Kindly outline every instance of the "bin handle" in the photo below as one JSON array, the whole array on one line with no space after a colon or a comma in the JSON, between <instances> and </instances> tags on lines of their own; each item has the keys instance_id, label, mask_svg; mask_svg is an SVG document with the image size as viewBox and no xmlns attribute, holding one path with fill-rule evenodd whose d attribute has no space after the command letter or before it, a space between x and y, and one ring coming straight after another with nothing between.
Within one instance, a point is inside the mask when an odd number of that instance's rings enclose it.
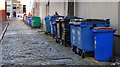
<instances>
[{"instance_id":1,"label":"bin handle","mask_svg":"<svg viewBox=\"0 0 120 67\"><path fill-rule=\"evenodd\" d=\"M105 26L108 27L110 26L110 19L106 19L107 23L105 23Z\"/></svg>"},{"instance_id":2,"label":"bin handle","mask_svg":"<svg viewBox=\"0 0 120 67\"><path fill-rule=\"evenodd\" d=\"M90 27L90 31L91 30L95 27L96 27L96 24L93 24L93 27Z\"/></svg>"},{"instance_id":3,"label":"bin handle","mask_svg":"<svg viewBox=\"0 0 120 67\"><path fill-rule=\"evenodd\" d=\"M109 24L107 23L106 22L105 26L108 27L110 26L110 22Z\"/></svg>"},{"instance_id":4,"label":"bin handle","mask_svg":"<svg viewBox=\"0 0 120 67\"><path fill-rule=\"evenodd\" d=\"M88 25L79 25L82 27L86 27Z\"/></svg>"}]
</instances>

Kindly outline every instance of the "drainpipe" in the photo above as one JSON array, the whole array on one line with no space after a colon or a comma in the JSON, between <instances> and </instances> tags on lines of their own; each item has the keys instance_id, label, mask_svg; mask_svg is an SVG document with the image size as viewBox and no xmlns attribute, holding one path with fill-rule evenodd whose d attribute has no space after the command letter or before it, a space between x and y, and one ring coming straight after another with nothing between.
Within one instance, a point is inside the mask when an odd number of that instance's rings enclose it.
<instances>
[{"instance_id":1,"label":"drainpipe","mask_svg":"<svg viewBox=\"0 0 120 67\"><path fill-rule=\"evenodd\" d=\"M13 1L11 0L11 10L10 15L12 19L13 17Z\"/></svg>"},{"instance_id":2,"label":"drainpipe","mask_svg":"<svg viewBox=\"0 0 120 67\"><path fill-rule=\"evenodd\" d=\"M70 16L74 16L74 0L68 0L68 15Z\"/></svg>"},{"instance_id":3,"label":"drainpipe","mask_svg":"<svg viewBox=\"0 0 120 67\"><path fill-rule=\"evenodd\" d=\"M49 12L49 8L50 0L48 0L48 2L46 6L46 13L48 16Z\"/></svg>"},{"instance_id":4,"label":"drainpipe","mask_svg":"<svg viewBox=\"0 0 120 67\"><path fill-rule=\"evenodd\" d=\"M7 20L7 0L5 0L5 20Z\"/></svg>"}]
</instances>

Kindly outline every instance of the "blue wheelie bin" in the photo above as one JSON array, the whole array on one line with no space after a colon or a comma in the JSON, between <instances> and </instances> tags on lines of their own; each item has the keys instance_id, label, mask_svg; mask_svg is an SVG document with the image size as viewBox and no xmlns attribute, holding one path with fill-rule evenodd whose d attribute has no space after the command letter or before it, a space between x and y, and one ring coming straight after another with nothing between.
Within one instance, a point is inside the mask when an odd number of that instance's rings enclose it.
<instances>
[{"instance_id":1,"label":"blue wheelie bin","mask_svg":"<svg viewBox=\"0 0 120 67\"><path fill-rule=\"evenodd\" d=\"M58 15L51 16L51 20L50 18L51 24L51 33L53 37L54 38L56 34L55 31L55 27L53 23L57 21L55 20L60 17L64 17L59 15Z\"/></svg>"},{"instance_id":2,"label":"blue wheelie bin","mask_svg":"<svg viewBox=\"0 0 120 67\"><path fill-rule=\"evenodd\" d=\"M75 49L75 53L81 54L78 52L81 52L81 50L77 48L83 47L80 45L81 41L80 43L81 39L81 37L80 39L81 35L80 30L81 32L80 22L76 22L78 23L74 22L73 24L75 31L75 35L72 36L75 36L75 45L73 46L77 47Z\"/></svg>"},{"instance_id":3,"label":"blue wheelie bin","mask_svg":"<svg viewBox=\"0 0 120 67\"><path fill-rule=\"evenodd\" d=\"M74 25L77 32L76 33L78 34L74 35L78 38L77 39L75 38L76 39L76 43L74 43L78 46L76 46L77 48L76 49L77 51L75 52L81 53L78 55L82 55L82 59L83 58L86 56L85 53L88 52L94 51L94 39L93 32L92 31L93 27L109 27L110 25L110 20L108 19L105 20L101 19L84 19L79 22L81 23L73 24ZM73 42L72 40L71 42Z\"/></svg>"},{"instance_id":4,"label":"blue wheelie bin","mask_svg":"<svg viewBox=\"0 0 120 67\"><path fill-rule=\"evenodd\" d=\"M70 28L70 33L71 45L73 51L76 52L75 50L76 48L76 43L75 45L76 38L75 40L76 36L75 37L76 33L75 26L72 24L75 22L69 22Z\"/></svg>"},{"instance_id":5,"label":"blue wheelie bin","mask_svg":"<svg viewBox=\"0 0 120 67\"><path fill-rule=\"evenodd\" d=\"M31 17L29 15L28 20L28 25L31 25Z\"/></svg>"},{"instance_id":6,"label":"blue wheelie bin","mask_svg":"<svg viewBox=\"0 0 120 67\"><path fill-rule=\"evenodd\" d=\"M116 29L114 29L106 27L96 27L93 29L92 30L94 33L94 48L95 52L94 56L95 54L95 59L98 61L107 61L114 60L110 58L113 56L113 34L115 33Z\"/></svg>"},{"instance_id":7,"label":"blue wheelie bin","mask_svg":"<svg viewBox=\"0 0 120 67\"><path fill-rule=\"evenodd\" d=\"M45 34L47 34L51 32L51 28L50 21L49 22L50 15L46 16L45 18L46 30Z\"/></svg>"}]
</instances>

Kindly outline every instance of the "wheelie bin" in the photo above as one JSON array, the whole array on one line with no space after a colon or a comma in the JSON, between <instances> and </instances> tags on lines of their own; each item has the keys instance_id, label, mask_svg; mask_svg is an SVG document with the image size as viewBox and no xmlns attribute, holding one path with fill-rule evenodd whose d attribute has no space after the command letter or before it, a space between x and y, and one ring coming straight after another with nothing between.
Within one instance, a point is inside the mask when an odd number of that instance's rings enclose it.
<instances>
[{"instance_id":1,"label":"wheelie bin","mask_svg":"<svg viewBox=\"0 0 120 67\"><path fill-rule=\"evenodd\" d=\"M55 26L53 25L56 25L52 23L56 22L57 18L62 17L64 17L59 15L55 15L50 18L51 24L51 34L53 37L54 39L56 34L55 31Z\"/></svg>"},{"instance_id":2,"label":"wheelie bin","mask_svg":"<svg viewBox=\"0 0 120 67\"><path fill-rule=\"evenodd\" d=\"M70 36L74 37L74 40L70 40L73 41L74 41L73 46L74 47L72 47L74 52L77 54L77 53L80 54L79 51L80 53L80 49L77 49L81 47L80 43L82 42L80 42L81 38L80 39L81 35L80 30L81 30L80 26L80 22L73 22L73 26L71 27L72 31L71 30L72 35ZM73 32L73 30L74 30L74 31ZM74 34L73 35L73 33L74 33ZM72 38L72 39L73 39L73 38Z\"/></svg>"},{"instance_id":3,"label":"wheelie bin","mask_svg":"<svg viewBox=\"0 0 120 67\"><path fill-rule=\"evenodd\" d=\"M28 25L31 25L31 17L29 15L28 20Z\"/></svg>"},{"instance_id":4,"label":"wheelie bin","mask_svg":"<svg viewBox=\"0 0 120 67\"><path fill-rule=\"evenodd\" d=\"M31 26L34 27L40 27L41 24L40 17L34 16L32 16Z\"/></svg>"},{"instance_id":5,"label":"wheelie bin","mask_svg":"<svg viewBox=\"0 0 120 67\"><path fill-rule=\"evenodd\" d=\"M46 30L45 34L50 34L51 33L51 29L50 20L49 22L50 15L46 16L45 18Z\"/></svg>"},{"instance_id":6,"label":"wheelie bin","mask_svg":"<svg viewBox=\"0 0 120 67\"><path fill-rule=\"evenodd\" d=\"M95 54L95 59L98 61L107 61L114 60L110 58L113 56L113 34L115 33L116 29L114 29L106 27L96 27L93 29L92 30L94 33L94 48L95 52L94 56Z\"/></svg>"},{"instance_id":7,"label":"wheelie bin","mask_svg":"<svg viewBox=\"0 0 120 67\"><path fill-rule=\"evenodd\" d=\"M66 46L67 47L71 45L70 36L70 27L69 23L71 19L83 19L78 17L72 16L67 16L62 20L61 25L61 29L62 29L60 33L61 33L61 37L59 41L60 43L61 44Z\"/></svg>"},{"instance_id":8,"label":"wheelie bin","mask_svg":"<svg viewBox=\"0 0 120 67\"><path fill-rule=\"evenodd\" d=\"M61 43L59 41L61 38L61 34L62 28L61 27L61 23L65 21L64 20L63 21L64 17L59 17L56 21L55 25L54 23L55 27L56 37L56 42L59 43Z\"/></svg>"},{"instance_id":9,"label":"wheelie bin","mask_svg":"<svg viewBox=\"0 0 120 67\"><path fill-rule=\"evenodd\" d=\"M89 52L94 51L94 41L93 32L92 31L93 27L109 27L110 25L110 20L109 19L103 20L105 19L84 19L80 21L80 23L75 24L77 23L72 24L74 25L77 32L76 33L78 34L74 35L77 37L75 45L77 48L75 49L77 53L78 52L80 56L81 54L83 59L86 55L85 54L85 53L91 51ZM73 42L72 40L71 42ZM72 30L72 27L71 28Z\"/></svg>"},{"instance_id":10,"label":"wheelie bin","mask_svg":"<svg viewBox=\"0 0 120 67\"><path fill-rule=\"evenodd\" d=\"M24 22L26 22L26 14L24 17Z\"/></svg>"},{"instance_id":11,"label":"wheelie bin","mask_svg":"<svg viewBox=\"0 0 120 67\"><path fill-rule=\"evenodd\" d=\"M24 14L23 17L23 21L25 21L25 18L26 14Z\"/></svg>"},{"instance_id":12,"label":"wheelie bin","mask_svg":"<svg viewBox=\"0 0 120 67\"><path fill-rule=\"evenodd\" d=\"M74 22L69 22L70 28L70 37L71 45L73 52L77 53L76 50L77 49L76 38L77 38L76 35L77 32L74 25L73 26Z\"/></svg>"},{"instance_id":13,"label":"wheelie bin","mask_svg":"<svg viewBox=\"0 0 120 67\"><path fill-rule=\"evenodd\" d=\"M26 16L26 21L25 21L27 25L28 21L28 16Z\"/></svg>"}]
</instances>

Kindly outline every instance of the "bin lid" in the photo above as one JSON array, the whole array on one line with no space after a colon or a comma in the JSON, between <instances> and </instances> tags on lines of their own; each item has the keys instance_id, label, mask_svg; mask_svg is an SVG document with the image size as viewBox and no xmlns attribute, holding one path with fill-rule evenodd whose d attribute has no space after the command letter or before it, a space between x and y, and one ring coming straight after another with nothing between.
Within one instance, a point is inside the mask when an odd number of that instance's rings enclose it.
<instances>
[{"instance_id":1,"label":"bin lid","mask_svg":"<svg viewBox=\"0 0 120 67\"><path fill-rule=\"evenodd\" d=\"M64 18L64 16L56 15L52 16L51 17L51 18L55 18L62 17Z\"/></svg>"},{"instance_id":2,"label":"bin lid","mask_svg":"<svg viewBox=\"0 0 120 67\"><path fill-rule=\"evenodd\" d=\"M55 21L61 21L61 22L65 20L61 19L58 19Z\"/></svg>"},{"instance_id":3,"label":"bin lid","mask_svg":"<svg viewBox=\"0 0 120 67\"><path fill-rule=\"evenodd\" d=\"M113 32L113 34L116 30L117 29L113 29L109 27L95 27L91 30L94 32L99 32L97 33L102 32Z\"/></svg>"},{"instance_id":4,"label":"bin lid","mask_svg":"<svg viewBox=\"0 0 120 67\"><path fill-rule=\"evenodd\" d=\"M44 17L46 18L50 18L50 15L46 16Z\"/></svg>"},{"instance_id":5,"label":"bin lid","mask_svg":"<svg viewBox=\"0 0 120 67\"><path fill-rule=\"evenodd\" d=\"M80 22L84 23L89 22L108 22L108 19L104 20L106 19L84 19Z\"/></svg>"},{"instance_id":6,"label":"bin lid","mask_svg":"<svg viewBox=\"0 0 120 67\"><path fill-rule=\"evenodd\" d=\"M69 22L69 25L73 25L75 23L73 22Z\"/></svg>"},{"instance_id":7,"label":"bin lid","mask_svg":"<svg viewBox=\"0 0 120 67\"><path fill-rule=\"evenodd\" d=\"M117 29L113 29L109 27L95 27L92 29L97 30L115 30Z\"/></svg>"},{"instance_id":8,"label":"bin lid","mask_svg":"<svg viewBox=\"0 0 120 67\"><path fill-rule=\"evenodd\" d=\"M75 17L77 16L65 16L64 20L65 19L82 19L84 18Z\"/></svg>"},{"instance_id":9,"label":"bin lid","mask_svg":"<svg viewBox=\"0 0 120 67\"><path fill-rule=\"evenodd\" d=\"M72 19L69 21L74 22L81 22L83 20L81 19Z\"/></svg>"},{"instance_id":10,"label":"bin lid","mask_svg":"<svg viewBox=\"0 0 120 67\"><path fill-rule=\"evenodd\" d=\"M36 17L37 19L37 16L31 16L35 18Z\"/></svg>"},{"instance_id":11,"label":"bin lid","mask_svg":"<svg viewBox=\"0 0 120 67\"><path fill-rule=\"evenodd\" d=\"M73 25L78 26L80 26L80 22L74 22Z\"/></svg>"}]
</instances>

